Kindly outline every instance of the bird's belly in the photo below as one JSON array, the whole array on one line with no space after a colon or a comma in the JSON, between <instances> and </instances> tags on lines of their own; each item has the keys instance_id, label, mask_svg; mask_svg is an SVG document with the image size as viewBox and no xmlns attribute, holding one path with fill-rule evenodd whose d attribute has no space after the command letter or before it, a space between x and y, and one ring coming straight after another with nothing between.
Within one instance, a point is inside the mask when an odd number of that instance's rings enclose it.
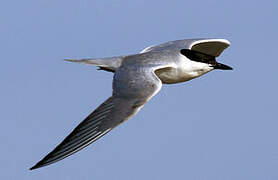
<instances>
[{"instance_id":1,"label":"bird's belly","mask_svg":"<svg viewBox=\"0 0 278 180\"><path fill-rule=\"evenodd\" d=\"M190 74L186 75L185 74L180 72L178 69L170 68L163 68L165 69L160 69L155 71L155 73L159 78L162 82L163 83L167 84L171 84L183 82L193 79L195 77L188 75Z\"/></svg>"}]
</instances>

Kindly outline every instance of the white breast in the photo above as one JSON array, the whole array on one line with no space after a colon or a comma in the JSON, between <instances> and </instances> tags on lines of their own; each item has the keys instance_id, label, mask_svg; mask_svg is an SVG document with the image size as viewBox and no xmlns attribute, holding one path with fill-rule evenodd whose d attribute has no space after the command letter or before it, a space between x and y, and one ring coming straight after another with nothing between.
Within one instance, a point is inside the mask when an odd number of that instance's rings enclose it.
<instances>
[{"instance_id":1,"label":"white breast","mask_svg":"<svg viewBox=\"0 0 278 180\"><path fill-rule=\"evenodd\" d=\"M209 64L193 61L189 59L182 55L179 56L177 63L177 68L166 68L158 70L155 72L159 78L160 78L163 83L170 84L182 82L184 82L200 76L214 69Z\"/></svg>"}]
</instances>

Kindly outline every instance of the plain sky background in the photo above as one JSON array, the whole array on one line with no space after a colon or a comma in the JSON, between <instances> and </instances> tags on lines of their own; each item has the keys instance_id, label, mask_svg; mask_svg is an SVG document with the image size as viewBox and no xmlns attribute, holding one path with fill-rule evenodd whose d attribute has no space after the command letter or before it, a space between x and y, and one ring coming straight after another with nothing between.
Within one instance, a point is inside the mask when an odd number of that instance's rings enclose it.
<instances>
[{"instance_id":1,"label":"plain sky background","mask_svg":"<svg viewBox=\"0 0 278 180\"><path fill-rule=\"evenodd\" d=\"M197 0L187 1L123 0L81 0L77 1L61 0L33 0L19 1L11 0L0 2L0 85L0 116L1 120L0 133L1 146L0 151L0 179L11 180L87 179L94 180L106 179L115 180L140 180L144 179L157 180L181 179L200 180L278 180L278 97L278 77L277 40L278 24L277 1L250 1L213 0L201 1ZM98 71L96 67L63 62L63 58L105 57L137 53L148 46L173 40L204 37L213 38L226 38L232 43L217 60L232 66L234 71L213 71L202 77L185 83L163 86L162 90L133 118L118 127L93 144L79 152L55 164L32 171L28 170L62 141L64 137L104 100L111 95L112 74L108 72Z\"/></svg>"}]
</instances>

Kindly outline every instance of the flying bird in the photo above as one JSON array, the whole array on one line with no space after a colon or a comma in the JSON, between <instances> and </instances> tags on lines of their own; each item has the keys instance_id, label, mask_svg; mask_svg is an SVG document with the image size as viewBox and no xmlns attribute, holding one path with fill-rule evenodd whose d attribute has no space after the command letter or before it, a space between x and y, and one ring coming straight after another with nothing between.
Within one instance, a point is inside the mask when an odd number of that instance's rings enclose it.
<instances>
[{"instance_id":1,"label":"flying bird","mask_svg":"<svg viewBox=\"0 0 278 180\"><path fill-rule=\"evenodd\" d=\"M52 151L34 166L30 170L42 167L54 163L67 157L87 146L95 141L110 131L118 125L133 116L154 96L158 93L161 88L163 83L168 84L173 84L187 81L198 77L215 69L226 70L232 70L231 67L217 62L216 59L230 44L228 40L222 39L186 39L167 42L162 44L151 46L146 48L138 54L106 58L82 59L78 60L70 59L66 59L66 61L81 63L97 66L101 70L108 71L114 73L113 80L113 94L86 118Z\"/></svg>"}]
</instances>

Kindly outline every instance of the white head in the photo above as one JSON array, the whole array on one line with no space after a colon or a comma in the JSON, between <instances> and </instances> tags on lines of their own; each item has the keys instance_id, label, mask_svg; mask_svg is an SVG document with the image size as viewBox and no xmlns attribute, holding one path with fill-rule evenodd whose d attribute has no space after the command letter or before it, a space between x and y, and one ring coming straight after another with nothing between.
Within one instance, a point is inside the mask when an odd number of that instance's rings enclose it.
<instances>
[{"instance_id":1,"label":"white head","mask_svg":"<svg viewBox=\"0 0 278 180\"><path fill-rule=\"evenodd\" d=\"M232 70L232 68L231 67L217 62L215 57L210 55L199 52L193 50L187 49L184 49L180 50L181 55L183 55L186 64L183 69L184 72L192 79L200 76L215 69L228 70Z\"/></svg>"}]
</instances>

